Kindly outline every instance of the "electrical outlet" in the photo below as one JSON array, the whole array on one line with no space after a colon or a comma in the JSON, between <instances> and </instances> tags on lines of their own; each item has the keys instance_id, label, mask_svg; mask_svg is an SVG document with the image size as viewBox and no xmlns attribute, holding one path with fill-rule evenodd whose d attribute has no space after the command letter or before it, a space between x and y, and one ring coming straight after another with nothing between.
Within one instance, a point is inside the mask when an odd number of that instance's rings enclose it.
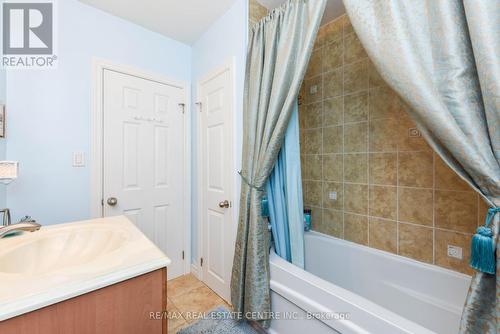
<instances>
[{"instance_id":1,"label":"electrical outlet","mask_svg":"<svg viewBox=\"0 0 500 334\"><path fill-rule=\"evenodd\" d=\"M316 85L314 85L310 87L310 94L316 94L318 91L318 86Z\"/></svg>"},{"instance_id":2,"label":"electrical outlet","mask_svg":"<svg viewBox=\"0 0 500 334\"><path fill-rule=\"evenodd\" d=\"M330 200L337 200L337 192L329 192L329 196Z\"/></svg>"},{"instance_id":3,"label":"electrical outlet","mask_svg":"<svg viewBox=\"0 0 500 334\"><path fill-rule=\"evenodd\" d=\"M448 257L451 257L456 258L462 260L463 258L463 250L461 247L450 245L448 245Z\"/></svg>"}]
</instances>

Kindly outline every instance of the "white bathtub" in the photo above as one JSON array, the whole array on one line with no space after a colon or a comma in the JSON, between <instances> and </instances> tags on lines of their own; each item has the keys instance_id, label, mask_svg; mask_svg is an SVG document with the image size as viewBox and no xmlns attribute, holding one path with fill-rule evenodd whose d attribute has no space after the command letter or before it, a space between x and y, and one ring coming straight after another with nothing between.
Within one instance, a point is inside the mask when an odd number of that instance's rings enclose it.
<instances>
[{"instance_id":1,"label":"white bathtub","mask_svg":"<svg viewBox=\"0 0 500 334\"><path fill-rule=\"evenodd\" d=\"M272 308L281 318L272 321L270 333L288 334L301 333L315 334L330 333L350 334L355 333L391 334L396 333L427 334L457 334L462 310L470 282L469 276L380 251L314 232L308 232L305 237L306 249L306 271L299 268L285 261L272 252L271 257L271 274ZM348 319L339 319L334 316L348 315ZM311 318L311 313L322 319Z\"/></svg>"}]
</instances>

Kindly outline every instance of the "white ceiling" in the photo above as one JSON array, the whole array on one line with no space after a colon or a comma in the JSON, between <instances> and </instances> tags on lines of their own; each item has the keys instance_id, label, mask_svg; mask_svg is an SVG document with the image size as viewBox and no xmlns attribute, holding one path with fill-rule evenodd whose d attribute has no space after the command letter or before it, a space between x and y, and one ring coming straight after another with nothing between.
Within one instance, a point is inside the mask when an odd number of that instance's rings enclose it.
<instances>
[{"instance_id":1,"label":"white ceiling","mask_svg":"<svg viewBox=\"0 0 500 334\"><path fill-rule=\"evenodd\" d=\"M345 9L342 0L328 0L323 18L322 24L329 22L345 13ZM269 9L275 8L286 1L284 0L256 0L264 6Z\"/></svg>"},{"instance_id":2,"label":"white ceiling","mask_svg":"<svg viewBox=\"0 0 500 334\"><path fill-rule=\"evenodd\" d=\"M230 8L234 0L166 0L80 0L80 1L137 24L166 36L190 45L194 43L211 25L215 21Z\"/></svg>"}]
</instances>

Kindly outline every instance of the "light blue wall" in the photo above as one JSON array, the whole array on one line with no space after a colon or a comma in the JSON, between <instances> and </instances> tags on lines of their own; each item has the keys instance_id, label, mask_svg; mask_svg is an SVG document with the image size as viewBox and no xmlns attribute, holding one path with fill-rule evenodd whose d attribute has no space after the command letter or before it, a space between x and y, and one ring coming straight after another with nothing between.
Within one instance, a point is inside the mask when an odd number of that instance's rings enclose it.
<instances>
[{"instance_id":1,"label":"light blue wall","mask_svg":"<svg viewBox=\"0 0 500 334\"><path fill-rule=\"evenodd\" d=\"M6 74L5 70L0 69L0 104L6 104ZM3 209L6 205L6 186L2 184L0 184L0 209ZM0 160L5 160L6 158L6 148L5 139L1 138L0 139Z\"/></svg>"},{"instance_id":2,"label":"light blue wall","mask_svg":"<svg viewBox=\"0 0 500 334\"><path fill-rule=\"evenodd\" d=\"M234 147L235 170L233 174L235 185L233 204L234 220L234 229L235 233L239 203L240 179L236 172L241 167L242 117L243 95L244 85L246 50L248 27L248 0L236 0L232 7L212 25L198 41L193 45L192 70L192 87L193 97L192 106L197 101L196 92L198 80L215 68L223 64L228 60L234 59L235 65L236 102L234 136L235 140ZM193 135L192 141L193 145L192 156L193 161L192 202L192 262L197 263L198 252L197 247L198 236L197 231L198 216L197 211L197 157L196 117L193 117L192 131Z\"/></svg>"},{"instance_id":3,"label":"light blue wall","mask_svg":"<svg viewBox=\"0 0 500 334\"><path fill-rule=\"evenodd\" d=\"M92 57L104 58L118 64L125 64L187 82L191 81L191 47L162 36L83 4L75 0L58 1L59 68L55 70L40 71L28 70L9 71L7 75L8 118L7 159L20 161L20 178L8 187L7 204L12 210L14 220L24 215L31 215L43 224L53 224L89 218L90 214L90 173L89 168L91 89L91 65ZM85 151L87 163L86 168L75 168L71 167L73 151Z\"/></svg>"}]
</instances>

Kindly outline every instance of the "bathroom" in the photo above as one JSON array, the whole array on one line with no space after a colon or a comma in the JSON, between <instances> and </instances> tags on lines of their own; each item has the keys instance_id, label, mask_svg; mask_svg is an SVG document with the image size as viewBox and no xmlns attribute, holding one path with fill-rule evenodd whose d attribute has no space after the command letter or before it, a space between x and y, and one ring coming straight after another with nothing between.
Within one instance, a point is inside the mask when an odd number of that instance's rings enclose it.
<instances>
[{"instance_id":1,"label":"bathroom","mask_svg":"<svg viewBox=\"0 0 500 334\"><path fill-rule=\"evenodd\" d=\"M399 2L374 3L368 0L256 0L178 1L44 0L34 3L2 0L3 58L0 70L0 196L0 246L0 333L303 333L499 333L499 305L497 260L500 194L500 112L498 102L500 75L500 7L493 1Z\"/></svg>"}]
</instances>

